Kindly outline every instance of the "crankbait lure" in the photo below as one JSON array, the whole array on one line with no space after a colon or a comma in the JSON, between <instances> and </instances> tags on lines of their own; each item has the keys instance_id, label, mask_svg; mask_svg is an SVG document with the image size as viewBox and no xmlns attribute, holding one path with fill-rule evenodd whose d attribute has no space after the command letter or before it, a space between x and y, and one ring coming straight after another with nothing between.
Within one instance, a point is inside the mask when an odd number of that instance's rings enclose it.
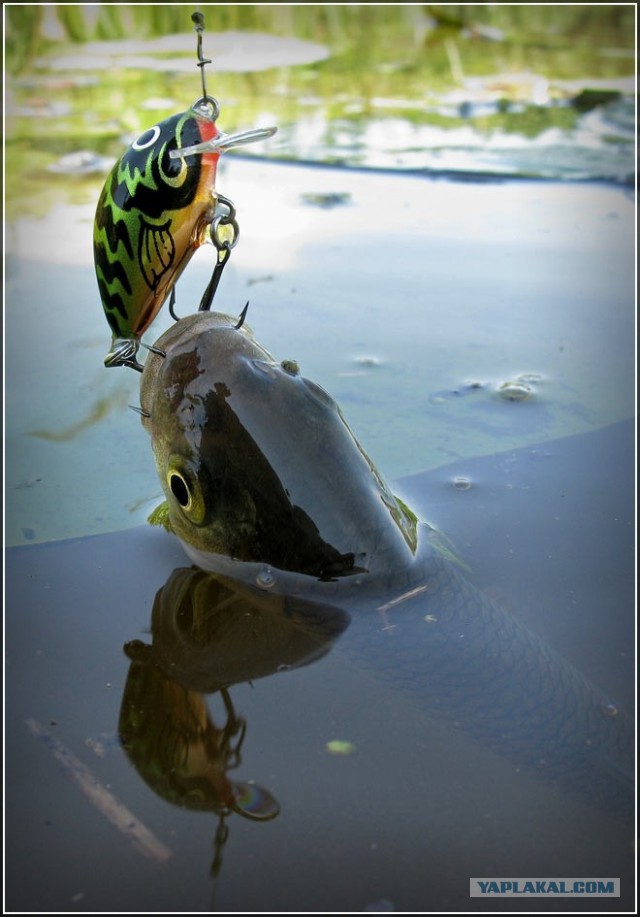
<instances>
[{"instance_id":1,"label":"crankbait lure","mask_svg":"<svg viewBox=\"0 0 640 917\"><path fill-rule=\"evenodd\" d=\"M200 308L209 309L222 269L239 234L233 203L215 191L216 170L219 157L226 149L268 138L275 133L276 128L257 129L231 134L221 132L216 123L219 112L218 102L206 94L203 65L210 62L201 54L202 17L194 14L198 36L198 64L201 68L203 95L188 111L174 115L146 130L134 141L109 173L98 202L94 224L94 258L97 281L106 317L113 335L111 349L105 360L105 366L125 365L142 370L136 358L141 336L149 326L171 292L173 302L175 283L199 245L212 241L218 251L216 267Z\"/></svg>"}]
</instances>

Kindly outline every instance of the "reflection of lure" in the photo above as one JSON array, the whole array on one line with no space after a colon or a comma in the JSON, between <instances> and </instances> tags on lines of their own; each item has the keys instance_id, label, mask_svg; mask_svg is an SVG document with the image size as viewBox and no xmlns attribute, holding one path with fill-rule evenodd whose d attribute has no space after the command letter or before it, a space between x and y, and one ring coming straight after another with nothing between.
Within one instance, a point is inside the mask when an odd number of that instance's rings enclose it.
<instances>
[{"instance_id":1,"label":"reflection of lure","mask_svg":"<svg viewBox=\"0 0 640 917\"><path fill-rule=\"evenodd\" d=\"M165 675L153 658L153 649L139 641L133 641L124 647L131 662L120 713L119 732L124 749L141 776L159 796L173 804L189 810L216 813L218 818L211 875L218 875L229 829L225 818L234 812L252 821L268 821L278 816L281 808L271 792L256 783L233 781L228 772L241 764L241 750L246 731L246 721L236 715L228 692L224 687L220 691L226 714L225 726L216 726L209 713L204 696Z\"/></svg>"},{"instance_id":2,"label":"reflection of lure","mask_svg":"<svg viewBox=\"0 0 640 917\"><path fill-rule=\"evenodd\" d=\"M166 676L155 662L151 648L140 641L133 641L124 647L131 662L120 714L119 731L122 744L141 775L162 798L183 808L226 814L233 811L252 820L265 821L277 817L281 809L271 793L258 785L231 780L228 772L239 766L246 729L245 719L236 715L228 691L220 689L226 715L224 726L216 726L209 712L203 695Z\"/></svg>"},{"instance_id":3,"label":"reflection of lure","mask_svg":"<svg viewBox=\"0 0 640 917\"><path fill-rule=\"evenodd\" d=\"M123 747L141 776L157 794L173 804L193 810L217 813L219 821L215 837L212 874L217 874L229 828L224 820L233 812L255 822L269 821L279 815L279 804L270 791L254 781L244 782L232 779L231 772L241 765L241 753L246 731L246 720L236 715L228 689L232 686L313 662L325 655L350 622L347 613L333 606L238 587L235 582L194 569L175 569L155 597L151 621L152 645L135 639L124 646L131 661L120 712L119 731ZM224 725L216 725L207 708L205 694L219 693L227 716Z\"/></svg>"},{"instance_id":4,"label":"reflection of lure","mask_svg":"<svg viewBox=\"0 0 640 917\"><path fill-rule=\"evenodd\" d=\"M140 337L151 323L196 249L208 240L210 227L216 216L217 197L214 189L218 158L224 150L271 136L276 128L259 129L228 135L221 133L216 124L218 108L213 99L203 98L187 111L170 117L142 133L114 166L106 181L97 206L94 228L94 256L97 279L105 313L113 334L112 348L105 360L106 366L128 365L140 368L136 358Z\"/></svg>"}]
</instances>

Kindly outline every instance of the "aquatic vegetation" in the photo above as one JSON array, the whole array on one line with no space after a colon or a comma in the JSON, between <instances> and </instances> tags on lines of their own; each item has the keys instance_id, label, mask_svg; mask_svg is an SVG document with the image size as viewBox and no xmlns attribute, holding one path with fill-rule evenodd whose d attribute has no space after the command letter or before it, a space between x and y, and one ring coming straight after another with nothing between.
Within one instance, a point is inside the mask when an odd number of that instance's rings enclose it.
<instances>
[{"instance_id":1,"label":"aquatic vegetation","mask_svg":"<svg viewBox=\"0 0 640 917\"><path fill-rule=\"evenodd\" d=\"M372 167L576 178L595 176L627 181L634 172L634 80L633 13L632 8L547 6L542 20L534 7L488 5L442 11L436 7L291 5L219 6L208 28L213 49L216 97L234 101L225 112L227 129L268 118L281 126L280 139L264 154L276 158ZM185 43L185 10L179 6L135 5L7 7L7 156L9 172L7 199L10 214L37 203L42 172L63 156L82 150L113 159L122 153L122 136L138 136L149 123L142 103L151 98L179 101L182 108L193 99L191 54ZM241 42L248 31L281 43L269 54ZM129 48L102 61L96 38L112 47L127 40ZM39 118L26 112L46 109L51 112L44 137ZM308 56L287 50L287 40L309 46ZM265 60L258 80L254 71L261 54ZM607 120L621 107L624 116L607 125ZM18 157L12 154L17 143L24 144ZM587 123L589 138L581 134Z\"/></svg>"}]
</instances>

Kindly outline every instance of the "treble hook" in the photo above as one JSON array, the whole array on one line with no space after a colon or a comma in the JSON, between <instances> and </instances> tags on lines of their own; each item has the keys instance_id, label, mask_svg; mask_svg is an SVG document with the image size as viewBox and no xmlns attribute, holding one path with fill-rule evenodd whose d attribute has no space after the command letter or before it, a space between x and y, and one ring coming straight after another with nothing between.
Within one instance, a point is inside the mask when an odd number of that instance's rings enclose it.
<instances>
[{"instance_id":1,"label":"treble hook","mask_svg":"<svg viewBox=\"0 0 640 917\"><path fill-rule=\"evenodd\" d=\"M232 250L237 243L239 236L239 228L236 218L236 211L232 201L218 192L216 206L216 215L212 223L211 232L211 239L217 251L216 263L209 283L202 297L199 307L199 311L209 311L224 269L229 259ZM232 233L231 238L224 238L220 232L221 227L230 226Z\"/></svg>"},{"instance_id":2,"label":"treble hook","mask_svg":"<svg viewBox=\"0 0 640 917\"><path fill-rule=\"evenodd\" d=\"M207 64L211 64L212 60L203 57L202 46L202 37L205 26L205 22L203 14L198 10L192 14L191 18L194 25L194 29L197 33L197 58L198 56L197 66L200 68L201 76L203 100L206 101L209 99L206 89L205 74L204 68Z\"/></svg>"},{"instance_id":3,"label":"treble hook","mask_svg":"<svg viewBox=\"0 0 640 917\"><path fill-rule=\"evenodd\" d=\"M233 326L235 330L239 330L244 323L247 313L249 305L249 301L248 300L241 313L237 324Z\"/></svg>"}]
</instances>

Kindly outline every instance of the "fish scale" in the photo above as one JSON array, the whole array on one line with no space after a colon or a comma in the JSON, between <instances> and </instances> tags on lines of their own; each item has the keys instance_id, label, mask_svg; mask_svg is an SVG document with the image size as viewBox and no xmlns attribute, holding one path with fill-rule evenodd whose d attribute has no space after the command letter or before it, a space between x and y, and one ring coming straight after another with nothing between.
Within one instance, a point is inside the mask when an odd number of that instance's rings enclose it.
<instances>
[{"instance_id":1,"label":"fish scale","mask_svg":"<svg viewBox=\"0 0 640 917\"><path fill-rule=\"evenodd\" d=\"M614 816L627 819L633 814L633 736L630 722L601 691L541 639L476 588L448 561L431 548L422 571L429 590L388 612L389 624L371 623L371 612L352 615L352 624L340 642L346 652L390 686L442 722L459 726L464 732L511 760L517 767L547 779ZM427 623L426 614L436 619Z\"/></svg>"}]
</instances>

